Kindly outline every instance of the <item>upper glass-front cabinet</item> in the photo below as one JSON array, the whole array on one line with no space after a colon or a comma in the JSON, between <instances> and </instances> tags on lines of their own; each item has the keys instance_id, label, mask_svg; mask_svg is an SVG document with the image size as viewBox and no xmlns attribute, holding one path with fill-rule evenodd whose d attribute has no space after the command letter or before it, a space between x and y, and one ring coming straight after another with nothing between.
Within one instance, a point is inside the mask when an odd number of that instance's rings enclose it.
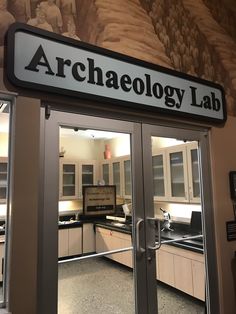
<instances>
[{"instance_id":1,"label":"upper glass-front cabinet","mask_svg":"<svg viewBox=\"0 0 236 314\"><path fill-rule=\"evenodd\" d=\"M187 147L188 169L189 177L189 192L190 202L194 202L199 203L200 201L200 183L199 168L198 151L197 142L192 142L194 143L190 143Z\"/></svg>"},{"instance_id":2,"label":"upper glass-front cabinet","mask_svg":"<svg viewBox=\"0 0 236 314\"><path fill-rule=\"evenodd\" d=\"M124 194L125 197L131 197L132 191L132 186L131 181L132 183L131 176L131 163L130 159L127 159L123 161L124 163Z\"/></svg>"},{"instance_id":3,"label":"upper glass-front cabinet","mask_svg":"<svg viewBox=\"0 0 236 314\"><path fill-rule=\"evenodd\" d=\"M104 181L105 185L109 185L110 183L110 166L109 162L105 162L107 163L102 163L102 178Z\"/></svg>"},{"instance_id":4,"label":"upper glass-front cabinet","mask_svg":"<svg viewBox=\"0 0 236 314\"><path fill-rule=\"evenodd\" d=\"M188 183L187 157L186 151L186 147L181 145L177 146L168 148L167 153L167 157L168 163L167 161L169 181L168 179L168 181L170 196L169 196L171 201L189 202Z\"/></svg>"},{"instance_id":5,"label":"upper glass-front cabinet","mask_svg":"<svg viewBox=\"0 0 236 314\"><path fill-rule=\"evenodd\" d=\"M96 183L96 161L81 161L79 164L79 173L80 197L82 196L82 192L83 186L95 185Z\"/></svg>"},{"instance_id":6,"label":"upper glass-front cabinet","mask_svg":"<svg viewBox=\"0 0 236 314\"><path fill-rule=\"evenodd\" d=\"M167 200L167 196L166 171L166 159L165 150L161 151L157 154L152 156L152 157L153 180L154 198L156 200L163 201Z\"/></svg>"},{"instance_id":7,"label":"upper glass-front cabinet","mask_svg":"<svg viewBox=\"0 0 236 314\"><path fill-rule=\"evenodd\" d=\"M8 168L7 158L2 158L4 157L0 158L0 203L4 203L6 202L7 194L7 166Z\"/></svg>"},{"instance_id":8,"label":"upper glass-front cabinet","mask_svg":"<svg viewBox=\"0 0 236 314\"><path fill-rule=\"evenodd\" d=\"M61 180L60 189L60 199L74 199L78 197L78 182L77 165L75 162L63 161L61 161L60 166L61 170L60 171L60 182Z\"/></svg>"},{"instance_id":9,"label":"upper glass-front cabinet","mask_svg":"<svg viewBox=\"0 0 236 314\"><path fill-rule=\"evenodd\" d=\"M117 186L116 187L116 194L117 196L121 196L121 162L119 161L115 161L113 162L112 163L112 179L113 185Z\"/></svg>"}]
</instances>

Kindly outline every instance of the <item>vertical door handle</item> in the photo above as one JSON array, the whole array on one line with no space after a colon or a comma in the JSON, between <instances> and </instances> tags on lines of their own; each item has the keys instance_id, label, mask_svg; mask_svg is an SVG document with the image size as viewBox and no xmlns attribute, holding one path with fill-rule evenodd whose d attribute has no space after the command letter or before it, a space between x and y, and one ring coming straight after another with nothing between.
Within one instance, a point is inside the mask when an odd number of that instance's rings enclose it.
<instances>
[{"instance_id":1,"label":"vertical door handle","mask_svg":"<svg viewBox=\"0 0 236 314\"><path fill-rule=\"evenodd\" d=\"M141 223L144 223L144 220L142 219L138 219L137 223L136 224L136 251L139 253L144 253L145 251L145 249L140 246L140 227Z\"/></svg>"}]
</instances>

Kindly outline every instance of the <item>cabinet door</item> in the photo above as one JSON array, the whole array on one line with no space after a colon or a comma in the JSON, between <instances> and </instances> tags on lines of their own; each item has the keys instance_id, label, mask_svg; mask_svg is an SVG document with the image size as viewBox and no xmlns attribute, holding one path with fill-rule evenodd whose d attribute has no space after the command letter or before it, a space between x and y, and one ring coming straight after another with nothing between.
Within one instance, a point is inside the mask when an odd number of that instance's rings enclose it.
<instances>
[{"instance_id":1,"label":"cabinet door","mask_svg":"<svg viewBox=\"0 0 236 314\"><path fill-rule=\"evenodd\" d=\"M176 255L174 255L174 263L175 283L175 288L180 290L188 294L193 295L193 287L192 272L192 268L191 259Z\"/></svg>"},{"instance_id":2,"label":"cabinet door","mask_svg":"<svg viewBox=\"0 0 236 314\"><path fill-rule=\"evenodd\" d=\"M6 202L7 194L7 169L8 165L7 162L7 158L0 158L0 203L4 203Z\"/></svg>"},{"instance_id":3,"label":"cabinet door","mask_svg":"<svg viewBox=\"0 0 236 314\"><path fill-rule=\"evenodd\" d=\"M68 252L69 256L82 254L82 228L80 227L78 228L72 228L68 229L68 238L69 236L68 243Z\"/></svg>"},{"instance_id":4,"label":"cabinet door","mask_svg":"<svg viewBox=\"0 0 236 314\"><path fill-rule=\"evenodd\" d=\"M122 195L121 178L121 162L119 161L112 161L112 184L116 186L116 194L117 196L121 196Z\"/></svg>"},{"instance_id":5,"label":"cabinet door","mask_svg":"<svg viewBox=\"0 0 236 314\"><path fill-rule=\"evenodd\" d=\"M66 161L62 161L60 165L60 199L74 199L78 198L78 183L77 164L74 162Z\"/></svg>"},{"instance_id":6,"label":"cabinet door","mask_svg":"<svg viewBox=\"0 0 236 314\"><path fill-rule=\"evenodd\" d=\"M129 159L125 159L123 160L124 176L124 197L129 198L131 197L132 191L131 171L131 160Z\"/></svg>"},{"instance_id":7,"label":"cabinet door","mask_svg":"<svg viewBox=\"0 0 236 314\"><path fill-rule=\"evenodd\" d=\"M94 161L82 161L84 162L80 162L79 172L80 180L80 197L82 197L82 192L83 186L95 185L96 181L96 162Z\"/></svg>"},{"instance_id":8,"label":"cabinet door","mask_svg":"<svg viewBox=\"0 0 236 314\"><path fill-rule=\"evenodd\" d=\"M164 201L168 200L167 189L167 184L166 177L167 179L166 162L166 158L165 151L164 151L152 156L153 181L154 195L154 200L160 201Z\"/></svg>"},{"instance_id":9,"label":"cabinet door","mask_svg":"<svg viewBox=\"0 0 236 314\"><path fill-rule=\"evenodd\" d=\"M105 243L103 235L99 230L100 229L96 228L96 232L95 241L96 252L99 253L106 251L105 247Z\"/></svg>"},{"instance_id":10,"label":"cabinet door","mask_svg":"<svg viewBox=\"0 0 236 314\"><path fill-rule=\"evenodd\" d=\"M167 156L168 182L168 187L170 195L170 200L178 202L189 202L188 191L188 180L187 163L187 159L186 146L180 145L174 147L168 148L167 152Z\"/></svg>"},{"instance_id":11,"label":"cabinet door","mask_svg":"<svg viewBox=\"0 0 236 314\"><path fill-rule=\"evenodd\" d=\"M192 264L193 282L193 296L203 301L205 301L205 270L204 263L198 261L194 261L193 259Z\"/></svg>"},{"instance_id":12,"label":"cabinet door","mask_svg":"<svg viewBox=\"0 0 236 314\"><path fill-rule=\"evenodd\" d=\"M174 286L175 285L174 270L174 255L161 249L158 252L159 273L159 280L163 282L170 285L170 286Z\"/></svg>"},{"instance_id":13,"label":"cabinet door","mask_svg":"<svg viewBox=\"0 0 236 314\"><path fill-rule=\"evenodd\" d=\"M94 252L95 252L95 238L94 225L91 223L84 223L83 226L83 254Z\"/></svg>"},{"instance_id":14,"label":"cabinet door","mask_svg":"<svg viewBox=\"0 0 236 314\"><path fill-rule=\"evenodd\" d=\"M111 182L111 180L110 175L111 177L110 170L110 163L108 162L102 162L101 168L102 174L102 179L104 180L105 184L105 185L109 185Z\"/></svg>"},{"instance_id":15,"label":"cabinet door","mask_svg":"<svg viewBox=\"0 0 236 314\"><path fill-rule=\"evenodd\" d=\"M197 142L194 142L187 145L187 156L188 164L189 184L189 194L190 202L195 203L200 203L200 189L199 170L198 151Z\"/></svg>"},{"instance_id":16,"label":"cabinet door","mask_svg":"<svg viewBox=\"0 0 236 314\"><path fill-rule=\"evenodd\" d=\"M61 229L59 230L58 239L58 255L59 257L63 257L68 256L68 229Z\"/></svg>"}]
</instances>

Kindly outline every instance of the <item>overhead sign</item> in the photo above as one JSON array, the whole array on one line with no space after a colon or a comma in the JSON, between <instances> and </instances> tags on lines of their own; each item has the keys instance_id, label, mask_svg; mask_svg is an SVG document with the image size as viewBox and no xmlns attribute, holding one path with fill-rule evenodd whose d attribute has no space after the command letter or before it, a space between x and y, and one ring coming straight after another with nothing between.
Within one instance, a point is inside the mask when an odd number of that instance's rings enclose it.
<instances>
[{"instance_id":1,"label":"overhead sign","mask_svg":"<svg viewBox=\"0 0 236 314\"><path fill-rule=\"evenodd\" d=\"M7 54L7 67L8 79L16 86L83 98L129 106L136 108L169 114L179 115L216 122L224 122L226 118L224 92L221 86L216 84L136 59L62 36L19 23L15 23L10 28L8 33Z\"/></svg>"}]
</instances>

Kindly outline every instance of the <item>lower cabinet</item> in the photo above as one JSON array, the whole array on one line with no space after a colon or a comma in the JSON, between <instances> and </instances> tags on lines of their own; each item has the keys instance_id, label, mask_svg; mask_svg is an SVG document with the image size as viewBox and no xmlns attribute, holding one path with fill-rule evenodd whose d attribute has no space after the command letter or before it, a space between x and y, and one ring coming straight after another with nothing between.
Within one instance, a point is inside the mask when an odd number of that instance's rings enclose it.
<instances>
[{"instance_id":1,"label":"lower cabinet","mask_svg":"<svg viewBox=\"0 0 236 314\"><path fill-rule=\"evenodd\" d=\"M205 301L205 273L204 256L203 254L180 248L168 245L162 245L160 249L156 253L156 271L157 279L173 287L186 293L203 301ZM132 246L131 241L131 235L107 229L100 227L96 227L96 252L98 253ZM115 261L130 267L132 267L132 251L118 253L106 256Z\"/></svg>"},{"instance_id":2,"label":"lower cabinet","mask_svg":"<svg viewBox=\"0 0 236 314\"><path fill-rule=\"evenodd\" d=\"M131 241L131 235L99 227L96 227L96 252L99 253L112 250L130 247L132 246ZM126 252L118 253L107 255L107 257L113 260L129 267L132 267L132 251L128 251Z\"/></svg>"},{"instance_id":3,"label":"lower cabinet","mask_svg":"<svg viewBox=\"0 0 236 314\"><path fill-rule=\"evenodd\" d=\"M83 228L79 227L77 228L59 229L58 242L58 257L63 257L77 255L82 254L82 229Z\"/></svg>"},{"instance_id":4,"label":"lower cabinet","mask_svg":"<svg viewBox=\"0 0 236 314\"><path fill-rule=\"evenodd\" d=\"M82 240L83 246L83 254L94 253L95 251L95 239L94 224L92 223L84 223L83 226L83 242Z\"/></svg>"},{"instance_id":5,"label":"lower cabinet","mask_svg":"<svg viewBox=\"0 0 236 314\"><path fill-rule=\"evenodd\" d=\"M203 301L205 300L205 277L204 256L203 254L194 252L187 250L166 245L164 245L156 252L157 274L157 279Z\"/></svg>"}]
</instances>

